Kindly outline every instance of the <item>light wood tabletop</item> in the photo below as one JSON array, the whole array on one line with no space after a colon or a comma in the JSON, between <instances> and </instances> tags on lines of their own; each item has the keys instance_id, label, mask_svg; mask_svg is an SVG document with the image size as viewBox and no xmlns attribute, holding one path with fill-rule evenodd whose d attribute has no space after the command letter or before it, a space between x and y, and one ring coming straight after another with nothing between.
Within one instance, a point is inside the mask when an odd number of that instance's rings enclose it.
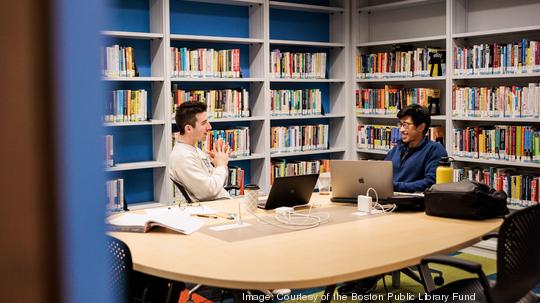
<instances>
[{"instance_id":1,"label":"light wood tabletop","mask_svg":"<svg viewBox=\"0 0 540 303\"><path fill-rule=\"evenodd\" d=\"M347 215L353 216L348 220L337 222L331 217L329 222L312 229L296 231L286 231L233 241L220 239L218 231L214 237L208 230L185 235L158 229L145 233L111 232L110 234L126 243L131 251L135 270L163 278L226 288L247 289L307 288L328 285L388 272L418 264L423 257L437 253L449 253L476 243L485 234L498 228L503 220L467 221L428 216L423 213L396 213L366 217L354 216L355 206L330 203L329 196L314 194L311 201L319 205L312 211L323 212L331 209L348 207ZM221 200L206 203L217 211L233 212L237 209L239 200ZM231 222L224 219L202 219L209 225L223 225ZM252 219L252 225L261 224Z\"/></svg>"}]
</instances>

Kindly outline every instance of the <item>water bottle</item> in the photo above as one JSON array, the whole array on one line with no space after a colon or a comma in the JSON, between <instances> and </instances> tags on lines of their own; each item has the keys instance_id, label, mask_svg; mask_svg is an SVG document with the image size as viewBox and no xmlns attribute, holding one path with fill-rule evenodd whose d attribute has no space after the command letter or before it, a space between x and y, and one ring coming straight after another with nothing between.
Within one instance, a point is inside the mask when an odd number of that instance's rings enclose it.
<instances>
[{"instance_id":1,"label":"water bottle","mask_svg":"<svg viewBox=\"0 0 540 303\"><path fill-rule=\"evenodd\" d=\"M437 167L436 172L436 184L449 183L453 182L453 169L451 166L451 162L449 157L441 157L441 158Z\"/></svg>"}]
</instances>

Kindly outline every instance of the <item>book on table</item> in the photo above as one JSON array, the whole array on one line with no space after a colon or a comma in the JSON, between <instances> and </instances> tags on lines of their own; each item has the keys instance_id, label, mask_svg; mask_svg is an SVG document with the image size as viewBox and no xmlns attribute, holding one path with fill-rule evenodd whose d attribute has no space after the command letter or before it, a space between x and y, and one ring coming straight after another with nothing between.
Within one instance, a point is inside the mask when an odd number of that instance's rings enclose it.
<instances>
[{"instance_id":1,"label":"book on table","mask_svg":"<svg viewBox=\"0 0 540 303\"><path fill-rule=\"evenodd\" d=\"M179 212L160 212L158 213L143 214L125 213L111 217L107 219L107 224L110 230L115 231L138 232L147 232L154 227L157 226L172 230L184 234L190 234L199 229L203 226L202 221L187 214L183 214Z\"/></svg>"}]
</instances>

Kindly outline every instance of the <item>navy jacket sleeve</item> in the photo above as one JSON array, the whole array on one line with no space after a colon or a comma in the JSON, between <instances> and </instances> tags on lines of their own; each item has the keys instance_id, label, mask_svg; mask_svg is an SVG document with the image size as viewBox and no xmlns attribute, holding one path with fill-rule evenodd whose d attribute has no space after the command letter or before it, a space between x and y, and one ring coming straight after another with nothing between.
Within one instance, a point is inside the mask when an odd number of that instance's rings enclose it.
<instances>
[{"instance_id":1,"label":"navy jacket sleeve","mask_svg":"<svg viewBox=\"0 0 540 303\"><path fill-rule=\"evenodd\" d=\"M419 192L423 191L428 188L435 183L436 169L439 161L441 157L447 157L447 152L441 144L434 144L432 148L428 154L425 161L426 161L424 174L424 178L422 179L410 182L394 182L394 190L401 192Z\"/></svg>"}]
</instances>

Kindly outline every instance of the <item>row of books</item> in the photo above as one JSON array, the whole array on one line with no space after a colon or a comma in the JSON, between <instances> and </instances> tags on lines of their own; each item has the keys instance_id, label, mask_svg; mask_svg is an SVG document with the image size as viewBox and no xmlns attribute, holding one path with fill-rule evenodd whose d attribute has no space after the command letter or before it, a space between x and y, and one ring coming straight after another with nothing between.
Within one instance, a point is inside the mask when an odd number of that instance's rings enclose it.
<instances>
[{"instance_id":1,"label":"row of books","mask_svg":"<svg viewBox=\"0 0 540 303\"><path fill-rule=\"evenodd\" d=\"M369 125L357 124L357 148L362 149L380 150L387 151L396 145L401 138L400 130L398 126L384 125ZM444 128L441 126L432 126L426 135L430 138L430 140L438 142L444 145Z\"/></svg>"},{"instance_id":2,"label":"row of books","mask_svg":"<svg viewBox=\"0 0 540 303\"><path fill-rule=\"evenodd\" d=\"M463 129L457 128L453 130L453 154L462 157L523 162L531 162L540 163L540 131L531 126L496 125L494 126L478 126L468 127Z\"/></svg>"},{"instance_id":3,"label":"row of books","mask_svg":"<svg viewBox=\"0 0 540 303\"><path fill-rule=\"evenodd\" d=\"M237 196L244 194L245 179L244 181L245 176L245 172L242 168L234 166L228 166L228 175L225 187L231 196Z\"/></svg>"},{"instance_id":4,"label":"row of books","mask_svg":"<svg viewBox=\"0 0 540 303\"><path fill-rule=\"evenodd\" d=\"M356 55L356 74L359 79L387 78L404 77L427 77L444 76L446 67L445 62L446 53L444 49L434 48L413 48L412 46L400 45L396 45L393 51L387 52L373 53Z\"/></svg>"},{"instance_id":5,"label":"row of books","mask_svg":"<svg viewBox=\"0 0 540 303\"><path fill-rule=\"evenodd\" d=\"M106 135L105 138L105 145L106 149L105 154L105 166L108 167L112 167L115 165L114 156L114 147L113 149L114 144L114 140L112 135Z\"/></svg>"},{"instance_id":6,"label":"row of books","mask_svg":"<svg viewBox=\"0 0 540 303\"><path fill-rule=\"evenodd\" d=\"M523 39L519 42L504 44L492 43L494 44L477 44L470 47L454 47L454 75L471 75L521 73L540 72L540 44L536 41L531 41Z\"/></svg>"},{"instance_id":7,"label":"row of books","mask_svg":"<svg viewBox=\"0 0 540 303\"><path fill-rule=\"evenodd\" d=\"M287 152L321 150L328 149L328 144L329 126L326 124L318 124L316 125L288 126L278 127L271 127L271 153Z\"/></svg>"},{"instance_id":8,"label":"row of books","mask_svg":"<svg viewBox=\"0 0 540 303\"><path fill-rule=\"evenodd\" d=\"M302 79L326 79L327 55L326 53L304 53L282 52L278 49L276 49L271 52L270 65L270 73L275 78Z\"/></svg>"},{"instance_id":9,"label":"row of books","mask_svg":"<svg viewBox=\"0 0 540 303\"><path fill-rule=\"evenodd\" d=\"M101 49L101 57L102 75L106 77L135 77L139 76L135 60L134 47L125 47L117 45L111 45L113 46L106 47Z\"/></svg>"},{"instance_id":10,"label":"row of books","mask_svg":"<svg viewBox=\"0 0 540 303\"><path fill-rule=\"evenodd\" d=\"M128 122L145 121L148 119L147 108L147 91L143 89L137 90L114 90L112 93L112 99L109 99L106 105L106 113L104 118L105 122Z\"/></svg>"},{"instance_id":11,"label":"row of books","mask_svg":"<svg viewBox=\"0 0 540 303\"><path fill-rule=\"evenodd\" d=\"M460 168L454 169L454 181L457 182L461 180L466 179L483 183L496 190L503 191L508 195L508 204L512 205L525 207L534 205L539 203L540 176L517 174L513 168L497 168L493 167L485 168L478 168L464 167Z\"/></svg>"},{"instance_id":12,"label":"row of books","mask_svg":"<svg viewBox=\"0 0 540 303\"><path fill-rule=\"evenodd\" d=\"M473 87L453 86L452 104L453 116L460 117L511 117L516 118L529 117L540 117L540 84L530 82L528 86Z\"/></svg>"},{"instance_id":13,"label":"row of books","mask_svg":"<svg viewBox=\"0 0 540 303\"><path fill-rule=\"evenodd\" d=\"M214 146L214 142L220 139L224 140L230 147L232 151L231 156L250 156L250 133L248 127L240 127L235 129L219 130L212 130L208 132L206 139L198 143L198 147L204 151L208 150L212 150Z\"/></svg>"},{"instance_id":14,"label":"row of books","mask_svg":"<svg viewBox=\"0 0 540 303\"><path fill-rule=\"evenodd\" d=\"M199 78L203 77L212 78L241 78L240 65L240 49L230 49L222 50L202 48L194 49L171 47L171 60L172 72L171 76L174 78Z\"/></svg>"},{"instance_id":15,"label":"row of books","mask_svg":"<svg viewBox=\"0 0 540 303\"><path fill-rule=\"evenodd\" d=\"M328 172L330 164L329 163L330 160L319 160L297 161L288 161L284 159L277 160L273 160L271 166L271 184L273 184L274 179L279 177L312 174L317 174L321 172Z\"/></svg>"},{"instance_id":16,"label":"row of books","mask_svg":"<svg viewBox=\"0 0 540 303\"><path fill-rule=\"evenodd\" d=\"M125 200L124 193L124 179L120 178L106 181L106 188L107 202L106 207L107 211L112 212L124 211L124 204Z\"/></svg>"},{"instance_id":17,"label":"row of books","mask_svg":"<svg viewBox=\"0 0 540 303\"><path fill-rule=\"evenodd\" d=\"M396 86L385 85L385 88L362 88L356 90L356 114L396 114L403 108L412 104L419 104L427 107L432 100L440 98L440 90L435 88L403 88Z\"/></svg>"},{"instance_id":18,"label":"row of books","mask_svg":"<svg viewBox=\"0 0 540 303\"><path fill-rule=\"evenodd\" d=\"M322 95L320 89L305 89L301 90L272 90L270 95L271 115L278 116L314 115L318 115L322 114Z\"/></svg>"},{"instance_id":19,"label":"row of books","mask_svg":"<svg viewBox=\"0 0 540 303\"><path fill-rule=\"evenodd\" d=\"M207 104L207 114L209 118L250 117L249 100L249 92L245 89L232 89L210 90L186 90L178 89L177 84L172 84L172 91L173 105L172 112L174 113L176 107L184 102L201 102Z\"/></svg>"}]
</instances>

